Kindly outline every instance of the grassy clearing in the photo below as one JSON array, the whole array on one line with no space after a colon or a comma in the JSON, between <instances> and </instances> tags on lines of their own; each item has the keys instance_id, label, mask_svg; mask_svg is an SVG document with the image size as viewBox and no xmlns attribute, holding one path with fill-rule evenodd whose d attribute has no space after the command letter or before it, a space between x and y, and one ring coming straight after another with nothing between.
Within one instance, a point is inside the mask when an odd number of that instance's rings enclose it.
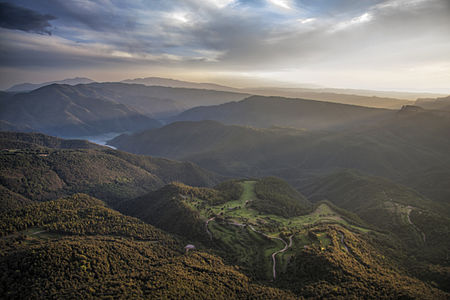
<instances>
[{"instance_id":1,"label":"grassy clearing","mask_svg":"<svg viewBox=\"0 0 450 300\"><path fill-rule=\"evenodd\" d=\"M213 215L218 215L232 222L244 224L251 224L257 229L273 236L278 236L281 231L288 231L319 223L338 223L361 232L367 232L370 230L350 224L336 212L331 209L327 204L320 204L314 211L309 214L301 216L289 218L285 218L280 216L268 214L263 214L249 207L249 203L256 198L254 190L255 181L245 181L240 183L244 189L242 196L237 200L228 202L222 205L212 206L207 205L200 199L190 199L187 204L192 208L199 211L202 216L206 219Z\"/></svg>"},{"instance_id":2,"label":"grassy clearing","mask_svg":"<svg viewBox=\"0 0 450 300\"><path fill-rule=\"evenodd\" d=\"M287 236L295 233L292 247L286 251L277 255L277 271L285 270L291 257L306 246L315 244L325 249L330 245L331 241L326 233L317 233L317 240L312 240L308 235L308 230L305 226L323 223L335 223L344 225L348 228L352 228L361 232L367 232L368 230L350 224L340 215L325 203L320 204L314 211L309 214L301 216L286 218L277 215L263 214L251 208L249 204L256 198L254 187L257 181L245 181L240 183L243 187L243 193L238 200L230 201L220 205L211 206L201 199L193 198L188 198L184 200L188 206L197 211L204 217L205 221L212 216L216 216L216 220L209 222L208 229L212 233L215 249L220 249L230 262L237 264L254 273L255 277L264 280L270 280L272 276L272 254L284 248L285 244L279 240L266 238L260 233L252 231L249 226L237 226L229 223L250 225L258 231L272 237L279 237L282 232ZM288 238L284 240L289 243Z\"/></svg>"}]
</instances>

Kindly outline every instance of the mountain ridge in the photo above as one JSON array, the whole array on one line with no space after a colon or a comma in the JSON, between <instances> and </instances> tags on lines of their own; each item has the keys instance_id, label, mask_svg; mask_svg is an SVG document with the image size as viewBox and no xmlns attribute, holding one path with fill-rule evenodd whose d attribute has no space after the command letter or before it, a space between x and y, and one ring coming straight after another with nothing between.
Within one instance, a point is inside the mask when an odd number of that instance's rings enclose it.
<instances>
[{"instance_id":1,"label":"mountain ridge","mask_svg":"<svg viewBox=\"0 0 450 300\"><path fill-rule=\"evenodd\" d=\"M83 77L76 77L74 78L69 78L61 80L47 82L34 84L32 83L28 83L16 84L5 90L7 92L25 92L34 90L48 85L55 84L65 84L72 85L83 84L92 83L96 81Z\"/></svg>"}]
</instances>

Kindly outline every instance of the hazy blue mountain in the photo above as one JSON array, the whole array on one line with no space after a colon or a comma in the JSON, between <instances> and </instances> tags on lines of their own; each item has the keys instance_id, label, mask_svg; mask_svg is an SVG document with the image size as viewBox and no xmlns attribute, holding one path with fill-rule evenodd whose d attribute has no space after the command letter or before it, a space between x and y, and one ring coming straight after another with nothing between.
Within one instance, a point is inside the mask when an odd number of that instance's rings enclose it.
<instances>
[{"instance_id":1,"label":"hazy blue mountain","mask_svg":"<svg viewBox=\"0 0 450 300\"><path fill-rule=\"evenodd\" d=\"M444 181L450 179L450 156L450 115L443 112L430 111L410 106L407 106L396 112L388 112L389 117L362 125L329 131L317 130L312 131L277 127L263 129L243 126L221 124L216 121L189 121L172 123L164 127L141 132L133 135L122 135L110 141L111 145L123 150L141 154L163 156L192 161L210 170L232 176L262 176L275 175L283 178L298 187L302 180L314 174L321 174L340 169L355 169L370 174L382 176L408 183L409 179L416 184L425 181L420 179L420 175L431 170L438 176L439 190L446 192L438 198L440 202L449 194ZM426 191L428 197L435 199L432 182L420 186L420 191ZM278 117L281 122L286 122L289 118Z\"/></svg>"},{"instance_id":2,"label":"hazy blue mountain","mask_svg":"<svg viewBox=\"0 0 450 300\"><path fill-rule=\"evenodd\" d=\"M160 86L180 88L185 88L204 89L220 91L241 92L239 89L231 87L216 84L212 83L200 83L184 81L158 77L145 77L147 78L142 78L128 79L121 81L122 83L139 84L143 84L149 86Z\"/></svg>"},{"instance_id":3,"label":"hazy blue mountain","mask_svg":"<svg viewBox=\"0 0 450 300\"><path fill-rule=\"evenodd\" d=\"M251 94L267 96L274 96L306 99L354 105L377 108L398 109L405 105L412 104L415 102L410 98L413 96L419 96L420 94L397 93L373 91L337 89L321 88L288 88L269 87L265 88L257 88L243 89Z\"/></svg>"},{"instance_id":4,"label":"hazy blue mountain","mask_svg":"<svg viewBox=\"0 0 450 300\"><path fill-rule=\"evenodd\" d=\"M76 87L78 92L86 96L110 100L127 105L153 118L164 118L175 115L187 109L198 106L206 106L241 100L248 96L247 94L200 89L184 88L177 88L158 86L146 86L142 84L111 83L96 83L85 85L80 85Z\"/></svg>"},{"instance_id":5,"label":"hazy blue mountain","mask_svg":"<svg viewBox=\"0 0 450 300\"><path fill-rule=\"evenodd\" d=\"M31 83L27 83L17 84L7 89L6 91L11 92L25 92L34 90L41 87L53 84L65 84L69 85L86 84L94 82L96 82L88 78L81 77L77 77L75 78L71 78L62 80L47 82L35 84Z\"/></svg>"},{"instance_id":6,"label":"hazy blue mountain","mask_svg":"<svg viewBox=\"0 0 450 300\"><path fill-rule=\"evenodd\" d=\"M137 84L113 83L94 83L90 84L80 84L75 86L52 84L33 91L15 94L3 92L0 96L0 125L2 130L28 131L37 131L53 135L70 137L79 136L89 136L112 132L117 133L142 130L159 126L159 122L155 120L171 116L198 105L213 105L231 101L241 100L248 95L244 94L207 90L148 86Z\"/></svg>"},{"instance_id":7,"label":"hazy blue mountain","mask_svg":"<svg viewBox=\"0 0 450 300\"><path fill-rule=\"evenodd\" d=\"M160 126L159 122L126 105L102 98L88 96L80 93L75 86L54 84L26 93L18 93L0 103L0 118L3 130L17 130L36 131L59 136L83 136L99 134L110 132L122 132L140 130Z\"/></svg>"},{"instance_id":8,"label":"hazy blue mountain","mask_svg":"<svg viewBox=\"0 0 450 300\"><path fill-rule=\"evenodd\" d=\"M214 106L204 107L198 107L188 110L170 120L177 121L190 121L215 120L227 124L247 125L264 128L275 126L292 127L302 129L338 129L379 122L393 115L394 111L383 109L379 109L319 101L274 97L252 96L238 102L232 102Z\"/></svg>"}]
</instances>

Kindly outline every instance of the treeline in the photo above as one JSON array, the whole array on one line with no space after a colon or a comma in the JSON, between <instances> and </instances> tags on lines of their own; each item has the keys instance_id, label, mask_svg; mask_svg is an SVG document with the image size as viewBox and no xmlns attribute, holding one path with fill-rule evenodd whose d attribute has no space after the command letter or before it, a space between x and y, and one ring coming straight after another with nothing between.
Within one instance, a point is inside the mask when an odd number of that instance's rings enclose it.
<instances>
[{"instance_id":1,"label":"treeline","mask_svg":"<svg viewBox=\"0 0 450 300\"><path fill-rule=\"evenodd\" d=\"M250 202L250 206L255 209L262 212L282 216L287 218L309 213L311 208L311 205L305 197L293 188L285 181L275 177L269 177L257 180L254 189L257 198Z\"/></svg>"},{"instance_id":2,"label":"treeline","mask_svg":"<svg viewBox=\"0 0 450 300\"><path fill-rule=\"evenodd\" d=\"M24 231L31 228L38 228L42 231L65 235L105 235L120 236L144 240L160 241L164 243L174 244L175 240L160 230L135 218L125 216L114 210L107 208L103 202L99 200L84 194L76 194L69 197L52 201L31 204L20 209L12 210L0 214L0 235L4 236Z\"/></svg>"}]
</instances>

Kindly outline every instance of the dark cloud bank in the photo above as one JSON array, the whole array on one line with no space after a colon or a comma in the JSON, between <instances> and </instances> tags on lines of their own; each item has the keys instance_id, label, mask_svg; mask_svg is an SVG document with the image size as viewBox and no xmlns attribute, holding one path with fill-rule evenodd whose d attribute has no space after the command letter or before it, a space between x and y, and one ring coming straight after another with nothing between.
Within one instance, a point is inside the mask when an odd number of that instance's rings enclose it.
<instances>
[{"instance_id":1,"label":"dark cloud bank","mask_svg":"<svg viewBox=\"0 0 450 300\"><path fill-rule=\"evenodd\" d=\"M9 3L0 2L0 27L10 29L15 29L27 32L32 32L42 34L46 34L51 35L50 29L51 25L49 21L56 19L53 15L43 15L32 10Z\"/></svg>"}]
</instances>

